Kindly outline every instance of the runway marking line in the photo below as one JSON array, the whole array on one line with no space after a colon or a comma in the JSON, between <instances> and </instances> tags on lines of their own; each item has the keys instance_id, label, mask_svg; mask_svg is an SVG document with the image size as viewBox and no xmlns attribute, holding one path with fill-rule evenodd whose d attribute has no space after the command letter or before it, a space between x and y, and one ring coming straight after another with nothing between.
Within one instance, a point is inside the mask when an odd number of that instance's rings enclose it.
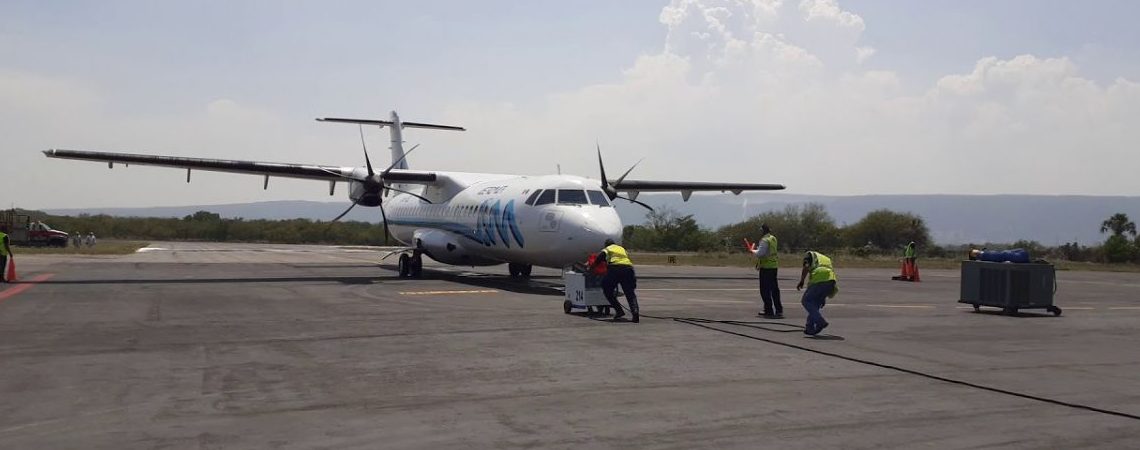
<instances>
[{"instance_id":1,"label":"runway marking line","mask_svg":"<svg viewBox=\"0 0 1140 450\"><path fill-rule=\"evenodd\" d=\"M894 308L907 308L928 309L932 309L936 307L932 305L894 305L872 304L860 305L862 306L871 307Z\"/></svg>"},{"instance_id":2,"label":"runway marking line","mask_svg":"<svg viewBox=\"0 0 1140 450\"><path fill-rule=\"evenodd\" d=\"M1110 307L1107 309L1114 310L1140 310L1140 307ZM1065 309L1074 309L1070 307Z\"/></svg>"},{"instance_id":3,"label":"runway marking line","mask_svg":"<svg viewBox=\"0 0 1140 450\"><path fill-rule=\"evenodd\" d=\"M52 273L48 273L46 274L42 274L25 281L17 281L18 284L13 287L0 291L0 301L3 301L20 293L34 286L39 283L51 278L56 274Z\"/></svg>"},{"instance_id":4,"label":"runway marking line","mask_svg":"<svg viewBox=\"0 0 1140 450\"><path fill-rule=\"evenodd\" d=\"M402 291L398 294L405 295L431 295L454 294L475 294L496 293L500 292L497 290L440 290L436 291Z\"/></svg>"}]
</instances>

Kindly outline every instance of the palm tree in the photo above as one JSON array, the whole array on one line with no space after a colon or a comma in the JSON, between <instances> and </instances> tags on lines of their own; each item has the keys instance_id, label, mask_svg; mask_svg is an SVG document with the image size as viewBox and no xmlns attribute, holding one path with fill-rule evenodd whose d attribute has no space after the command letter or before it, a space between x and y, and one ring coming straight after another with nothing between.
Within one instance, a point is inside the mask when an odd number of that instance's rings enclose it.
<instances>
[{"instance_id":1,"label":"palm tree","mask_svg":"<svg viewBox=\"0 0 1140 450\"><path fill-rule=\"evenodd\" d=\"M1100 229L1100 233L1112 232L1114 236L1121 236L1126 233L1128 233L1135 237L1137 234L1136 224L1130 220L1126 214L1122 213L1116 213L1108 219L1103 222Z\"/></svg>"}]
</instances>

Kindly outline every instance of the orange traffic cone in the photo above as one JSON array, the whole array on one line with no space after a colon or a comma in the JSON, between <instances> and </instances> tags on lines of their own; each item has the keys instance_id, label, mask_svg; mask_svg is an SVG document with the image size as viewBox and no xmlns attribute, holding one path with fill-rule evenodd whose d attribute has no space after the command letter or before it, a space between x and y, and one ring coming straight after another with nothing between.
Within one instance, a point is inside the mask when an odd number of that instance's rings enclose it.
<instances>
[{"instance_id":1,"label":"orange traffic cone","mask_svg":"<svg viewBox=\"0 0 1140 450\"><path fill-rule=\"evenodd\" d=\"M910 276L909 280L913 282L920 282L919 270L916 261L911 261L907 264L910 266L909 274Z\"/></svg>"},{"instance_id":2,"label":"orange traffic cone","mask_svg":"<svg viewBox=\"0 0 1140 450\"><path fill-rule=\"evenodd\" d=\"M5 281L12 282L17 281L15 265L14 259L11 255L7 255L6 274L5 272L4 277Z\"/></svg>"}]
</instances>

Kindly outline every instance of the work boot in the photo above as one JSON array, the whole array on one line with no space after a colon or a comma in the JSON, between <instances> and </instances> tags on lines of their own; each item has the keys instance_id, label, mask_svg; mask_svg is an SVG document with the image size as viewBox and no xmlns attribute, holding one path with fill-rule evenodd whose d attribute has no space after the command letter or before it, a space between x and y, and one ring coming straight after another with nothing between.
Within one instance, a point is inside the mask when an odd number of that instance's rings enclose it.
<instances>
[{"instance_id":1,"label":"work boot","mask_svg":"<svg viewBox=\"0 0 1140 450\"><path fill-rule=\"evenodd\" d=\"M825 321L823 323L818 326L816 330L816 334L820 333L825 328L829 325L829 323Z\"/></svg>"},{"instance_id":2,"label":"work boot","mask_svg":"<svg viewBox=\"0 0 1140 450\"><path fill-rule=\"evenodd\" d=\"M631 321L634 323L639 323L639 314L636 312L632 312L632 317Z\"/></svg>"},{"instance_id":3,"label":"work boot","mask_svg":"<svg viewBox=\"0 0 1140 450\"><path fill-rule=\"evenodd\" d=\"M625 315L623 311L619 309L615 315L614 315L612 320L614 321L618 321L622 319Z\"/></svg>"},{"instance_id":4,"label":"work boot","mask_svg":"<svg viewBox=\"0 0 1140 450\"><path fill-rule=\"evenodd\" d=\"M775 313L769 318L776 319L783 319L786 317L781 313Z\"/></svg>"}]
</instances>

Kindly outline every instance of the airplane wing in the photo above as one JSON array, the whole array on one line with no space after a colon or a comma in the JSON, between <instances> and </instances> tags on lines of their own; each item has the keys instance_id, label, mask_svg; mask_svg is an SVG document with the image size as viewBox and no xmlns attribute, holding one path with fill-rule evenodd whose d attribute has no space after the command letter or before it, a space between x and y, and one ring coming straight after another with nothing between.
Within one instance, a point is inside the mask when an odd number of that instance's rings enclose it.
<instances>
[{"instance_id":1,"label":"airplane wing","mask_svg":"<svg viewBox=\"0 0 1140 450\"><path fill-rule=\"evenodd\" d=\"M696 191L710 191L731 192L737 195L744 191L757 191L780 190L786 189L784 185L778 184L736 183L708 182L651 181L641 180L618 180L609 182L616 191L621 191L629 193L631 198L636 198L640 192L680 192L684 200L688 201L692 193Z\"/></svg>"},{"instance_id":2,"label":"airplane wing","mask_svg":"<svg viewBox=\"0 0 1140 450\"><path fill-rule=\"evenodd\" d=\"M52 158L105 162L110 168L115 163L145 165L188 169L188 178L190 170L199 170L269 176L309 179L329 181L362 180L367 176L357 171L355 167L348 167L317 165L198 158L105 152L57 149L43 151L47 157ZM392 170L383 177L385 182L418 183L433 183L436 179L435 172L406 170Z\"/></svg>"}]
</instances>

